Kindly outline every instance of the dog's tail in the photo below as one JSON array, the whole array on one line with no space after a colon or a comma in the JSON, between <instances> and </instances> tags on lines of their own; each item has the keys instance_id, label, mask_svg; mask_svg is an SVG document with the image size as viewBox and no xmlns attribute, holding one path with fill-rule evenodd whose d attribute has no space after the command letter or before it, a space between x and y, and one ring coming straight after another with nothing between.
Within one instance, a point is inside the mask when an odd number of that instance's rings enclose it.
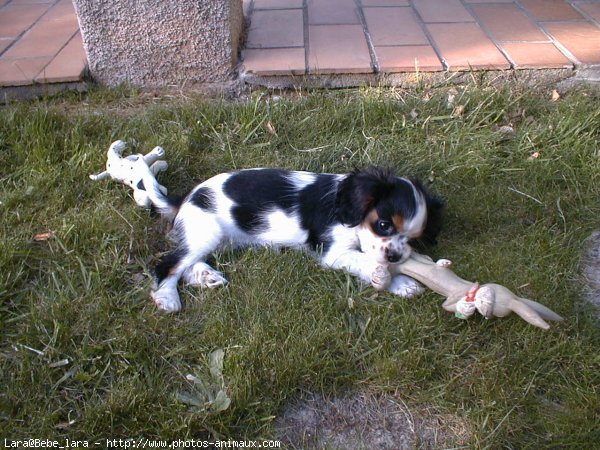
<instances>
[{"instance_id":1,"label":"dog's tail","mask_svg":"<svg viewBox=\"0 0 600 450\"><path fill-rule=\"evenodd\" d=\"M166 195L161 189L160 185L156 179L155 176L145 162L140 157L140 164L144 166L142 171L143 175L142 180L143 184L143 188L146 192L154 208L162 215L171 220L176 216L183 199Z\"/></svg>"}]
</instances>

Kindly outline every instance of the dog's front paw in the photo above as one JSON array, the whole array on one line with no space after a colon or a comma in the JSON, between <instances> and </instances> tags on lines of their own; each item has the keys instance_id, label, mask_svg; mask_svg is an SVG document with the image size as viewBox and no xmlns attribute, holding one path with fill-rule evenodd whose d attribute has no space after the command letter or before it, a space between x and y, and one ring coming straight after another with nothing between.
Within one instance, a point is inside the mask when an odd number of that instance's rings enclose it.
<instances>
[{"instance_id":1,"label":"dog's front paw","mask_svg":"<svg viewBox=\"0 0 600 450\"><path fill-rule=\"evenodd\" d=\"M184 280L187 284L204 288L214 288L226 285L227 281L221 272L217 271L204 262L200 262L195 264L184 273Z\"/></svg>"},{"instance_id":2,"label":"dog's front paw","mask_svg":"<svg viewBox=\"0 0 600 450\"><path fill-rule=\"evenodd\" d=\"M394 294L398 295L402 297L409 298L423 293L425 289L419 282L412 278L404 275L398 275L392 279L390 284L388 288L388 291Z\"/></svg>"},{"instance_id":3,"label":"dog's front paw","mask_svg":"<svg viewBox=\"0 0 600 450\"><path fill-rule=\"evenodd\" d=\"M151 297L159 309L168 313L172 313L177 312L181 310L181 304L178 293L176 288L173 289L169 288L162 288L155 291L151 292Z\"/></svg>"},{"instance_id":4,"label":"dog's front paw","mask_svg":"<svg viewBox=\"0 0 600 450\"><path fill-rule=\"evenodd\" d=\"M371 285L377 290L384 290L389 287L391 280L392 282L392 277L387 266L382 265L378 265L371 275Z\"/></svg>"}]
</instances>

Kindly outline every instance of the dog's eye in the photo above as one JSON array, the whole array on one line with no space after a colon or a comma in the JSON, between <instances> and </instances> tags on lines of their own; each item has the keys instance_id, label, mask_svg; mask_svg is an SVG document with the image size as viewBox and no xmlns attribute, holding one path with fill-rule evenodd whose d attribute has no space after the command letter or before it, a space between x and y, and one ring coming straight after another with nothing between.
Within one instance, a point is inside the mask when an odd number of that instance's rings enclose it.
<instances>
[{"instance_id":1,"label":"dog's eye","mask_svg":"<svg viewBox=\"0 0 600 450\"><path fill-rule=\"evenodd\" d=\"M391 222L386 220L379 220L376 225L377 232L378 231L384 233L388 233L393 230L393 226Z\"/></svg>"}]
</instances>

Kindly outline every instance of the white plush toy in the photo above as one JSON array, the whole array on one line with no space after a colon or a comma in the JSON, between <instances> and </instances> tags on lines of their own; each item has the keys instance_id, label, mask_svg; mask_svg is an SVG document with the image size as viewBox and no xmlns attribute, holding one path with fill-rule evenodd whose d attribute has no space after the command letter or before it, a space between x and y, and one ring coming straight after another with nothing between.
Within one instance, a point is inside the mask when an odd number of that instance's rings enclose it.
<instances>
[{"instance_id":1,"label":"white plush toy","mask_svg":"<svg viewBox=\"0 0 600 450\"><path fill-rule=\"evenodd\" d=\"M122 140L118 140L111 144L107 153L107 162L105 171L97 175L90 175L90 178L95 181L107 178L111 178L121 182L129 186L133 189L133 195L134 199L138 205L146 208L150 207L152 203L147 194L142 180L144 171L148 167L154 176L167 169L168 165L163 159L165 152L163 148L157 146L150 152L145 155L138 154L125 157L121 156L127 144ZM166 195L168 190L163 186L159 186L161 191Z\"/></svg>"}]
</instances>

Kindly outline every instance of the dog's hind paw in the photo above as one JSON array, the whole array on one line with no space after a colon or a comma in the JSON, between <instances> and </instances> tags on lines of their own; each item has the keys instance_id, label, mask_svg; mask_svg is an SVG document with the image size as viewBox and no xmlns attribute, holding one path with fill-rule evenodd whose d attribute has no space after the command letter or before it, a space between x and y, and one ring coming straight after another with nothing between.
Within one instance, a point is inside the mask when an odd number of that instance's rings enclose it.
<instances>
[{"instance_id":1,"label":"dog's hind paw","mask_svg":"<svg viewBox=\"0 0 600 450\"><path fill-rule=\"evenodd\" d=\"M151 296L156 305L159 309L168 313L172 313L177 312L181 310L181 304L177 290L173 289L162 288L155 291L151 292Z\"/></svg>"},{"instance_id":2,"label":"dog's hind paw","mask_svg":"<svg viewBox=\"0 0 600 450\"><path fill-rule=\"evenodd\" d=\"M408 276L402 275L398 275L393 278L387 290L392 293L398 295L402 297L409 298L423 293L426 289L419 282L412 278Z\"/></svg>"},{"instance_id":3,"label":"dog's hind paw","mask_svg":"<svg viewBox=\"0 0 600 450\"><path fill-rule=\"evenodd\" d=\"M192 286L198 286L204 288L214 288L226 285L227 281L221 272L217 271L204 262L199 262L190 267L184 274L183 278L186 283Z\"/></svg>"}]
</instances>

